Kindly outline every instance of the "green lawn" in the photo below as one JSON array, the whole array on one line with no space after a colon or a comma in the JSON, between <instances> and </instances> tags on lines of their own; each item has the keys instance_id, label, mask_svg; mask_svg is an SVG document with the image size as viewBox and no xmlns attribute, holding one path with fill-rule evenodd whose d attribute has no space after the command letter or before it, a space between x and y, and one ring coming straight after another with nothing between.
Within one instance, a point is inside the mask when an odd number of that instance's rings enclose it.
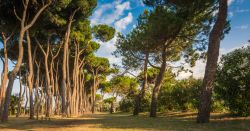
<instances>
[{"instance_id":1,"label":"green lawn","mask_svg":"<svg viewBox=\"0 0 250 131\"><path fill-rule=\"evenodd\" d=\"M156 130L179 130L184 131L189 130L193 130L197 131L202 130L232 131L241 130L250 130L250 118L231 117L224 114L213 114L212 117L211 122L206 124L196 124L195 119L196 113L177 113L173 112L171 113L167 113L159 114L159 118L151 118L147 117L147 114L143 114L138 117L131 116L130 114L121 113L115 114L109 115L111 114L104 114L84 115L83 117L62 119L58 118L54 118L50 120L29 120L25 117L17 118L11 117L8 123L0 123L0 130L47 130L47 131L51 130L55 131L59 130L82 131L101 131L105 130L112 131L119 131L123 130L130 131Z\"/></svg>"}]
</instances>

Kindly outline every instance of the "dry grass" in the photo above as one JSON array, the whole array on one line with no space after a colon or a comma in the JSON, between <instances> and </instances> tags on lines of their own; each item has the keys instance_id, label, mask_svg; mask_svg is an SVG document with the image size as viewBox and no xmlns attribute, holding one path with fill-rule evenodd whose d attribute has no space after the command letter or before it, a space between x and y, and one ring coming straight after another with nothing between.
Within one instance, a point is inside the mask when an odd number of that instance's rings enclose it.
<instances>
[{"instance_id":1,"label":"dry grass","mask_svg":"<svg viewBox=\"0 0 250 131\"><path fill-rule=\"evenodd\" d=\"M182 113L173 112L169 113L165 113L159 114L159 118L151 118L147 117L147 114L143 114L138 117L131 116L130 114L121 113L117 114L104 114L84 115L83 117L63 119L56 117L48 121L42 120L28 120L27 117L16 118L12 117L10 118L9 122L4 123L0 123L0 130L32 130L61 131L61 130L74 131L119 131L123 130L128 131L161 130L192 130L196 131L203 130L234 131L239 130L250 130L250 118L231 117L225 114L213 114L212 117L211 122L206 124L196 124L195 119L196 113Z\"/></svg>"}]
</instances>

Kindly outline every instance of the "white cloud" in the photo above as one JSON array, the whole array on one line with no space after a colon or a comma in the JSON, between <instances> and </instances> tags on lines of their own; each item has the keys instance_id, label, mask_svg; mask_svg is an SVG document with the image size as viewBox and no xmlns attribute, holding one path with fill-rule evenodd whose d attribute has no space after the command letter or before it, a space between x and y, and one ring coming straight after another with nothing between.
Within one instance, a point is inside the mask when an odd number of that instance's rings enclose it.
<instances>
[{"instance_id":1,"label":"white cloud","mask_svg":"<svg viewBox=\"0 0 250 131\"><path fill-rule=\"evenodd\" d=\"M124 13L125 11L130 9L130 3L129 1L121 3L123 2L120 0L107 4L104 4L99 7L94 13L90 19L92 25L101 24L113 24L116 20L120 19L121 16L125 14Z\"/></svg>"},{"instance_id":2,"label":"white cloud","mask_svg":"<svg viewBox=\"0 0 250 131\"><path fill-rule=\"evenodd\" d=\"M117 12L115 13L122 14L124 10L126 10L130 9L130 2L128 1L126 2L125 2L121 4L117 4L116 7L115 7Z\"/></svg>"},{"instance_id":3,"label":"white cloud","mask_svg":"<svg viewBox=\"0 0 250 131\"><path fill-rule=\"evenodd\" d=\"M184 69L188 69L192 71L193 73L193 76L195 78L203 78L205 73L205 71L206 61L202 60L198 60L197 62L196 60L196 66L191 68L191 67L186 64L184 67L186 68ZM220 49L220 53L218 61L220 61L221 56L230 52L235 51L233 50L248 46L248 44L240 44L240 46L234 47L229 49L221 48ZM177 79L184 79L190 77L192 74L192 73L189 72L185 73L187 72L182 72L178 75Z\"/></svg>"},{"instance_id":4,"label":"white cloud","mask_svg":"<svg viewBox=\"0 0 250 131\"><path fill-rule=\"evenodd\" d=\"M102 5L96 10L94 12L90 20L91 20L91 24L95 24L94 25L99 23L99 22L101 18L103 13L107 10L111 8L112 8L112 4L104 4Z\"/></svg>"},{"instance_id":5,"label":"white cloud","mask_svg":"<svg viewBox=\"0 0 250 131\"><path fill-rule=\"evenodd\" d=\"M187 72L183 72L185 71L179 73L179 76L178 74L177 79L184 79L189 77L193 74L193 77L196 78L202 78L204 77L206 62L203 60L200 60L196 61L196 66L191 68L190 66L186 64L184 67L186 68L184 69L188 69L192 71L193 73Z\"/></svg>"},{"instance_id":6,"label":"white cloud","mask_svg":"<svg viewBox=\"0 0 250 131\"><path fill-rule=\"evenodd\" d=\"M96 55L101 57L105 57L109 59L111 65L112 64L117 64L121 63L121 59L119 58L117 58L110 53L114 52L116 50L115 43L117 39L117 35L115 35L113 39L112 39L108 42L99 42L101 45L100 49L97 51Z\"/></svg>"},{"instance_id":7,"label":"white cloud","mask_svg":"<svg viewBox=\"0 0 250 131\"><path fill-rule=\"evenodd\" d=\"M248 29L249 26L247 25L239 25L241 26L236 26L236 30L237 29L243 30Z\"/></svg>"},{"instance_id":8,"label":"white cloud","mask_svg":"<svg viewBox=\"0 0 250 131\"><path fill-rule=\"evenodd\" d=\"M242 44L238 44L240 45L229 49L221 48L220 51L220 56L224 54L226 54L240 48L249 46L249 44L248 43L244 43Z\"/></svg>"},{"instance_id":9,"label":"white cloud","mask_svg":"<svg viewBox=\"0 0 250 131\"><path fill-rule=\"evenodd\" d=\"M111 25L109 26L115 25L118 30L120 31L125 29L128 24L132 22L133 18L132 13L128 13L128 16L121 18L125 13L125 11L127 11L131 9L131 5L130 1L129 1L116 0L112 2L107 4L103 4L98 7L94 12L92 16L90 17L91 25L104 24ZM109 58L110 64L114 64L114 63L118 64L121 63L121 59L114 56L111 54L116 50L115 43L117 38L116 34L115 37L111 40L108 42L102 42L98 41L100 44L101 45L99 50L96 53L97 56Z\"/></svg>"},{"instance_id":10,"label":"white cloud","mask_svg":"<svg viewBox=\"0 0 250 131\"><path fill-rule=\"evenodd\" d=\"M114 23L116 24L114 24L117 31L120 31L125 30L128 25L133 21L133 16L131 12L129 12L127 16L123 18L116 22Z\"/></svg>"}]
</instances>

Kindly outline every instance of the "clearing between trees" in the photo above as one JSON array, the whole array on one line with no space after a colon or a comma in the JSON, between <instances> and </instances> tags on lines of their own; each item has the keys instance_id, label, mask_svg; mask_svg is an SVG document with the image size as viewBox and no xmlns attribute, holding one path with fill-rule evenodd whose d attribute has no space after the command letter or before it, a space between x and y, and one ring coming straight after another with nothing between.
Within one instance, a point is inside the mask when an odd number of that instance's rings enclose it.
<instances>
[{"instance_id":1,"label":"clearing between trees","mask_svg":"<svg viewBox=\"0 0 250 131\"><path fill-rule=\"evenodd\" d=\"M61 131L59 130L86 131L118 131L122 130L129 131L162 130L213 130L222 131L249 130L250 122L250 117L234 117L227 114L216 113L212 113L211 119L210 123L203 124L199 124L195 123L195 120L197 113L191 112L182 113L178 112L170 112L166 113L162 113L156 118L152 118L148 117L148 113L142 113L140 116L136 117L126 113L107 114L105 113L91 114L87 114L82 117L72 118L68 118L54 117L49 120L30 120L26 117L14 118L16 117L10 117L10 121L4 123L0 123L0 129L7 130L46 130Z\"/></svg>"}]
</instances>

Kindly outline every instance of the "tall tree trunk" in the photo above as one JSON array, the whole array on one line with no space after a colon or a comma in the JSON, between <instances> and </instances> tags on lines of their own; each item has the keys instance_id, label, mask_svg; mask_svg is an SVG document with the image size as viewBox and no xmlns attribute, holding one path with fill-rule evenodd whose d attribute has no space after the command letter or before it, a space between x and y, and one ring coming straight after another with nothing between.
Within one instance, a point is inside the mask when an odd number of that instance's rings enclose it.
<instances>
[{"instance_id":1,"label":"tall tree trunk","mask_svg":"<svg viewBox=\"0 0 250 131\"><path fill-rule=\"evenodd\" d=\"M47 104L46 109L46 114L45 114L48 119L50 116L50 110L51 106L50 108L51 104L50 102L51 96L50 81L49 71L48 67L49 69L48 64L48 57L45 58L45 63L46 77L46 92L47 96L46 101Z\"/></svg>"},{"instance_id":2,"label":"tall tree trunk","mask_svg":"<svg viewBox=\"0 0 250 131\"><path fill-rule=\"evenodd\" d=\"M79 101L80 105L79 106L81 114L83 114L85 109L86 109L86 106L85 101L86 103L85 98L85 92L84 81L85 77L84 79L84 73L81 72L80 75L80 79L79 77L80 81L80 86L79 84L80 92L80 97L79 95L80 99L80 103ZM82 70L82 67L79 69Z\"/></svg>"},{"instance_id":3,"label":"tall tree trunk","mask_svg":"<svg viewBox=\"0 0 250 131\"><path fill-rule=\"evenodd\" d=\"M80 72L79 77L79 106L78 104L80 115L82 115L83 101L82 97L83 97L82 93L83 95L82 91L83 93L82 80L81 82L82 76Z\"/></svg>"},{"instance_id":4,"label":"tall tree trunk","mask_svg":"<svg viewBox=\"0 0 250 131\"><path fill-rule=\"evenodd\" d=\"M36 104L37 102L36 111L37 111L36 114L36 118L38 121L39 117L40 106L40 102L42 98L43 97L39 97L39 91L40 77L40 60L38 64L37 62L36 59L34 63L36 64L37 71L36 72L37 77L36 75L36 79L35 83L36 91L36 97L37 101Z\"/></svg>"},{"instance_id":5,"label":"tall tree trunk","mask_svg":"<svg viewBox=\"0 0 250 131\"><path fill-rule=\"evenodd\" d=\"M52 90L51 94L50 103L51 103L50 112L53 113L53 108L52 110L53 106L53 100L55 93L55 82L54 77L53 66L54 64L52 63L54 63L52 58L50 66L50 73L51 87L51 92Z\"/></svg>"},{"instance_id":6,"label":"tall tree trunk","mask_svg":"<svg viewBox=\"0 0 250 131\"><path fill-rule=\"evenodd\" d=\"M54 56L54 54L53 54L52 50L50 50L51 56L52 60L51 58L50 69L50 73L52 89L52 97L54 98L55 104L55 110L53 111L55 115L59 114L58 105L59 94L58 87L58 64L59 60L57 61L56 70L55 69L55 63L54 65L55 60L59 54L62 46L62 43ZM51 97L51 102L52 104L52 100L53 100ZM51 113L52 111L52 105L51 107ZM54 76L54 72L55 70L55 74Z\"/></svg>"},{"instance_id":7,"label":"tall tree trunk","mask_svg":"<svg viewBox=\"0 0 250 131\"><path fill-rule=\"evenodd\" d=\"M13 87L14 82L16 75L18 72L22 63L23 55L23 42L22 44L23 40L25 31L24 32L24 27L22 27L19 35L19 43L18 41L19 48L19 52L18 56L17 63L12 71L10 75L8 84L6 94L5 96L4 107L1 120L3 121L1 122L7 121L8 119L8 111L10 102L11 94Z\"/></svg>"},{"instance_id":8,"label":"tall tree trunk","mask_svg":"<svg viewBox=\"0 0 250 131\"><path fill-rule=\"evenodd\" d=\"M94 90L93 92L94 88L94 84L91 88L91 95L90 99L91 109L92 115L94 112L94 96L93 98L94 95L93 94Z\"/></svg>"},{"instance_id":9,"label":"tall tree trunk","mask_svg":"<svg viewBox=\"0 0 250 131\"><path fill-rule=\"evenodd\" d=\"M41 90L41 97L39 103L39 108L41 108L41 114L44 114L44 102L45 104L44 99L46 99L42 88ZM44 82L42 82L43 84L44 86Z\"/></svg>"},{"instance_id":10,"label":"tall tree trunk","mask_svg":"<svg viewBox=\"0 0 250 131\"><path fill-rule=\"evenodd\" d=\"M198 109L197 123L204 123L209 122L211 107L211 99L213 86L216 74L217 64L218 59L219 55L220 41L223 34L223 30L225 26L227 17L227 13L228 5L227 0L220 0L219 3L219 10L217 19L213 28L211 32L209 37L208 54L206 67L205 74L202 86L202 90L200 100L199 111Z\"/></svg>"},{"instance_id":11,"label":"tall tree trunk","mask_svg":"<svg viewBox=\"0 0 250 131\"><path fill-rule=\"evenodd\" d=\"M19 82L20 86L19 97L18 106L17 110L16 117L19 117L21 113L21 111L22 109L21 110L22 106L23 98L24 92L22 96L22 94L23 90L22 92L22 85L21 74L19 70Z\"/></svg>"},{"instance_id":12,"label":"tall tree trunk","mask_svg":"<svg viewBox=\"0 0 250 131\"><path fill-rule=\"evenodd\" d=\"M95 113L95 109L96 99L95 100L96 96L96 91L98 84L98 78L97 73L95 74L93 74L93 85L92 89L93 87L92 91L92 95L91 98L92 96L92 100L91 107L92 105L91 109L91 112L94 113Z\"/></svg>"},{"instance_id":13,"label":"tall tree trunk","mask_svg":"<svg viewBox=\"0 0 250 131\"><path fill-rule=\"evenodd\" d=\"M66 67L67 71L67 107L66 105L67 109L67 117L70 117L72 113L72 111L70 107L71 107L72 103L72 92L74 91L72 91L70 75L69 60L69 54L70 56L69 50L68 50L66 62L67 64L67 69Z\"/></svg>"},{"instance_id":14,"label":"tall tree trunk","mask_svg":"<svg viewBox=\"0 0 250 131\"><path fill-rule=\"evenodd\" d=\"M65 34L64 48L63 55L62 75L63 75L62 82L62 87L61 85L62 91L62 113L64 117L67 113L66 112L66 89L68 88L67 85L67 60L68 50L68 46L70 34L72 22L72 20L70 20L68 25L67 30Z\"/></svg>"},{"instance_id":15,"label":"tall tree trunk","mask_svg":"<svg viewBox=\"0 0 250 131\"><path fill-rule=\"evenodd\" d=\"M33 73L34 75L33 70L33 66L31 50L32 50L31 47L31 42L29 32L27 29L26 34L27 38L28 52L28 62L29 68L28 79L29 95L30 100L29 105L30 103L30 115L29 119L34 119L34 106L33 91Z\"/></svg>"},{"instance_id":16,"label":"tall tree trunk","mask_svg":"<svg viewBox=\"0 0 250 131\"><path fill-rule=\"evenodd\" d=\"M40 44L38 40L36 40L38 45L42 52L44 56L45 69L46 77L46 90L45 88L47 96L46 101L46 112L45 114L46 118L50 118L51 104L51 98L50 79L49 69L48 60L50 48L49 42L50 43L49 39L48 38L47 45L47 49L45 53L45 51L41 45Z\"/></svg>"},{"instance_id":17,"label":"tall tree trunk","mask_svg":"<svg viewBox=\"0 0 250 131\"><path fill-rule=\"evenodd\" d=\"M140 111L141 107L141 102L144 98L146 87L147 89L147 83L148 85L147 80L147 70L149 53L146 53L145 55L144 66L143 76L144 74L143 79L143 83L142 88L140 92L136 98L135 102L135 106L134 110L133 115L138 115Z\"/></svg>"},{"instance_id":18,"label":"tall tree trunk","mask_svg":"<svg viewBox=\"0 0 250 131\"><path fill-rule=\"evenodd\" d=\"M39 93L41 93L39 102L38 107L40 111L41 114L44 114L44 104L45 106L44 102L45 104L44 99L46 99L45 96L43 89L41 89L41 92ZM44 87L45 83L44 80L45 82L44 77L41 76L41 87Z\"/></svg>"},{"instance_id":19,"label":"tall tree trunk","mask_svg":"<svg viewBox=\"0 0 250 131\"><path fill-rule=\"evenodd\" d=\"M77 68L77 63L76 65L77 61L77 54L78 48L76 47L78 47L76 43L74 41L75 46L74 59L73 69L72 74L72 83L73 81L72 86L73 84L72 89L73 87L72 94L72 98L75 98L73 99L72 99L71 106L72 114L74 114L75 116L76 111L75 113L76 109L75 107L76 105L76 100L77 86L77 76L76 72Z\"/></svg>"},{"instance_id":20,"label":"tall tree trunk","mask_svg":"<svg viewBox=\"0 0 250 131\"><path fill-rule=\"evenodd\" d=\"M28 6L29 4L29 0L25 0L23 3L24 8L23 11L22 18L21 18L17 16L17 18L21 21L20 26L20 31L18 39L18 44L19 50L17 62L15 66L10 75L8 84L5 98L4 105L4 109L3 111L1 120L3 121L7 121L8 119L8 110L10 102L11 94L13 87L14 82L16 75L18 72L22 63L23 55L23 43L24 35L26 31L27 30L32 27L38 18L41 14L51 3L51 1L50 1L41 8L38 11L35 15L27 25L24 25L27 23L26 19Z\"/></svg>"},{"instance_id":21,"label":"tall tree trunk","mask_svg":"<svg viewBox=\"0 0 250 131\"><path fill-rule=\"evenodd\" d=\"M58 82L58 74L57 76L58 72L58 62L56 67L55 74L55 112L54 110L55 113L53 114L58 115L59 113L59 97Z\"/></svg>"},{"instance_id":22,"label":"tall tree trunk","mask_svg":"<svg viewBox=\"0 0 250 131\"><path fill-rule=\"evenodd\" d=\"M50 69L50 76L51 84L52 88L51 86L52 91L51 95L52 95L50 102L53 103L53 99L54 101L56 105L56 99L57 98L53 96L55 96L56 92L55 85L57 84L54 84L58 81L55 81L54 76L54 57L52 52L51 51L52 60L51 58ZM54 112L52 108L53 106L51 106L50 112ZM57 108L56 107L56 106L53 107ZM54 98L55 98L54 100L53 98Z\"/></svg>"},{"instance_id":23,"label":"tall tree trunk","mask_svg":"<svg viewBox=\"0 0 250 131\"><path fill-rule=\"evenodd\" d=\"M59 83L58 78L59 80L58 71L58 66L59 60L57 63L55 74L55 83L56 97L56 109L55 114L59 115L60 111L60 106L59 99L60 95L59 90L59 85L58 81Z\"/></svg>"},{"instance_id":24,"label":"tall tree trunk","mask_svg":"<svg viewBox=\"0 0 250 131\"><path fill-rule=\"evenodd\" d=\"M64 42L63 58L62 69L62 77L63 75L62 82L61 90L62 92L62 114L64 117L67 113L66 104L66 92L67 88L70 88L66 86L68 86L67 75L67 58L69 54L68 50L70 38L71 28L73 21L75 13L79 10L79 8L77 9L73 12L69 18L69 19L66 32L65 31Z\"/></svg>"},{"instance_id":25,"label":"tall tree trunk","mask_svg":"<svg viewBox=\"0 0 250 131\"><path fill-rule=\"evenodd\" d=\"M25 93L26 97L26 98L24 110L24 115L26 115L26 111L28 103L29 97L28 93L28 89L25 85L26 91Z\"/></svg>"},{"instance_id":26,"label":"tall tree trunk","mask_svg":"<svg viewBox=\"0 0 250 131\"><path fill-rule=\"evenodd\" d=\"M8 62L7 47L7 43L11 36L7 38L6 37L4 33L2 31L2 37L3 41L4 51L3 69L1 81L0 96L0 114L1 114L3 109L3 105L5 98L6 83L8 79Z\"/></svg>"},{"instance_id":27,"label":"tall tree trunk","mask_svg":"<svg viewBox=\"0 0 250 131\"><path fill-rule=\"evenodd\" d=\"M114 101L111 101L110 106L110 114L114 113Z\"/></svg>"},{"instance_id":28,"label":"tall tree trunk","mask_svg":"<svg viewBox=\"0 0 250 131\"><path fill-rule=\"evenodd\" d=\"M159 74L158 74L155 85L153 90L151 103L150 116L151 117L156 117L157 107L158 100L158 96L162 83L162 82L164 78L166 67L166 48L164 48L162 52L162 62Z\"/></svg>"}]
</instances>

